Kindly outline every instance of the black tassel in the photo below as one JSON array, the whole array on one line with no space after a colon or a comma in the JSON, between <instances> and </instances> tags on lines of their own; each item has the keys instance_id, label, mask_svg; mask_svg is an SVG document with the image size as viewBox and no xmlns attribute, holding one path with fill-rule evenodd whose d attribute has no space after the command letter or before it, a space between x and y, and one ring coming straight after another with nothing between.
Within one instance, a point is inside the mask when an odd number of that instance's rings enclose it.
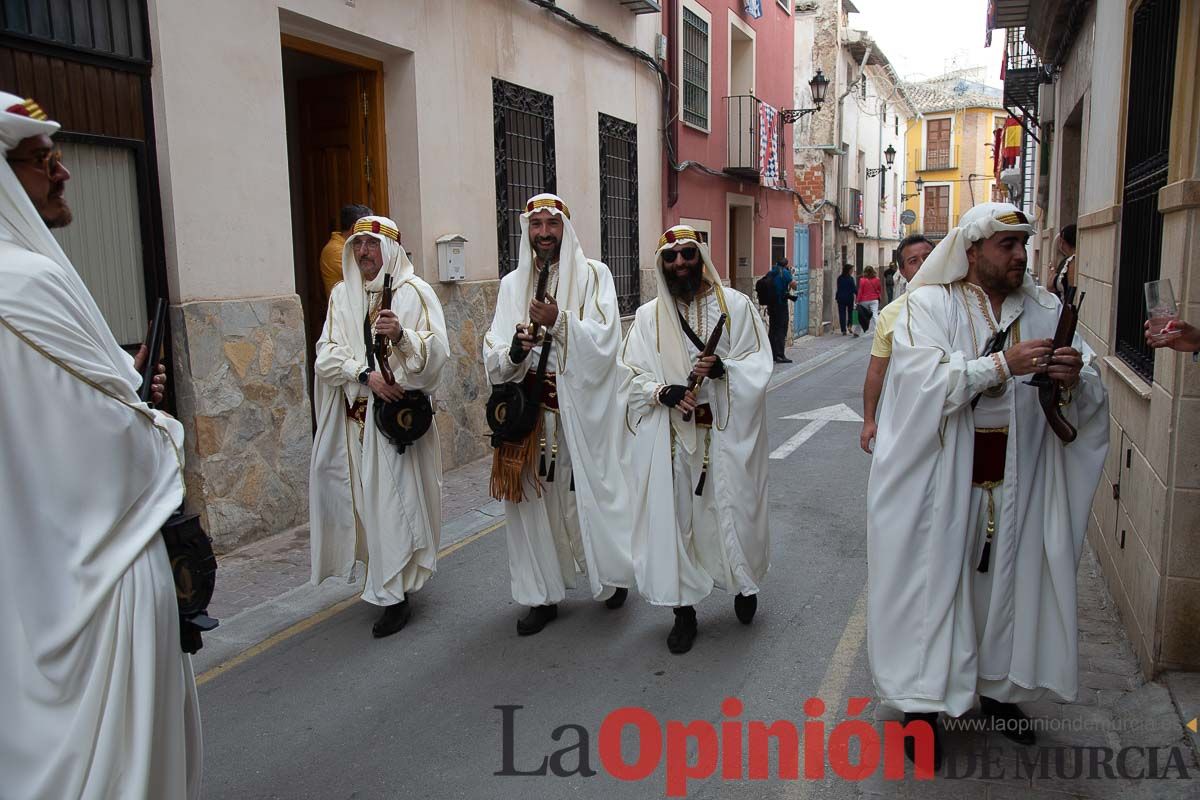
<instances>
[{"instance_id":1,"label":"black tassel","mask_svg":"<svg viewBox=\"0 0 1200 800\"><path fill-rule=\"evenodd\" d=\"M570 484L570 490L571 492L575 492L575 481L573 473L572 474Z\"/></svg>"},{"instance_id":2,"label":"black tassel","mask_svg":"<svg viewBox=\"0 0 1200 800\"><path fill-rule=\"evenodd\" d=\"M988 571L990 558L990 541L985 541L980 562L977 571L983 573L987 573Z\"/></svg>"},{"instance_id":3,"label":"black tassel","mask_svg":"<svg viewBox=\"0 0 1200 800\"><path fill-rule=\"evenodd\" d=\"M695 496L702 496L706 480L707 473L707 469L705 467L702 472L695 491Z\"/></svg>"},{"instance_id":4,"label":"black tassel","mask_svg":"<svg viewBox=\"0 0 1200 800\"><path fill-rule=\"evenodd\" d=\"M544 449L540 455L538 473L539 477L545 477L547 473L546 463Z\"/></svg>"},{"instance_id":5,"label":"black tassel","mask_svg":"<svg viewBox=\"0 0 1200 800\"><path fill-rule=\"evenodd\" d=\"M548 472L546 474L546 483L554 482L556 459L552 457L549 468Z\"/></svg>"}]
</instances>

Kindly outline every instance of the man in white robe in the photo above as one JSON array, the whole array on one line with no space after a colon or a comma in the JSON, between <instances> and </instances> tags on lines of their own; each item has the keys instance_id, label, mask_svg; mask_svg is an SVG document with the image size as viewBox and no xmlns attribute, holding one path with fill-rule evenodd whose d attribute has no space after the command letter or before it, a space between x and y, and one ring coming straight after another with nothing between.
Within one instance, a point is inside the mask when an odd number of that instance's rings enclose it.
<instances>
[{"instance_id":1,"label":"man in white robe","mask_svg":"<svg viewBox=\"0 0 1200 800\"><path fill-rule=\"evenodd\" d=\"M160 528L183 501L183 431L179 422L138 400L144 350L136 363L120 348L91 295L49 230L71 222L63 189L70 176L50 138L59 128L33 101L0 92L0 247L0 454L0 603L7 616L0 635L0 796L18 798L191 798L199 796L201 757L199 717L190 656L182 652L174 580Z\"/></svg>"},{"instance_id":2,"label":"man in white robe","mask_svg":"<svg viewBox=\"0 0 1200 800\"><path fill-rule=\"evenodd\" d=\"M868 491L868 642L872 674L882 702L934 726L935 763L940 760L937 715L961 716L980 700L984 714L1005 723L1000 730L1025 745L1033 742L1032 732L1017 704L1049 694L1070 702L1077 692L1076 574L1090 507L1108 445L1107 396L1089 351L1077 335L1073 347L1051 348L1061 306L1058 298L1036 285L1026 271L1025 241L1033 230L1024 214L1010 204L990 203L973 208L929 256L911 283L895 324L892 355ZM1077 439L1066 445L1050 430L1034 389L1017 376L1044 373L1064 387L1063 415L1078 429ZM1007 330L1007 348L989 354L996 333Z\"/></svg>"},{"instance_id":3,"label":"man in white robe","mask_svg":"<svg viewBox=\"0 0 1200 800\"><path fill-rule=\"evenodd\" d=\"M621 340L620 314L612 274L602 262L586 259L577 239L566 203L552 193L531 197L521 218L522 232L518 268L502 278L494 318L483 344L484 367L491 385L535 380L542 353L542 333L531 335L531 322L552 333L541 405L542 428L534 442L537 471L528 463L517 474L500 481L505 445L498 448L493 470L493 496L504 500L512 594L515 601L531 609L517 624L518 635L534 635L557 616L557 606L580 573L586 574L592 595L612 609L622 606L632 581L627 456L623 448L621 415L616 409L617 353ZM549 269L545 302L538 302L534 291L542 269Z\"/></svg>"},{"instance_id":4,"label":"man in white robe","mask_svg":"<svg viewBox=\"0 0 1200 800\"><path fill-rule=\"evenodd\" d=\"M367 562L363 600L384 609L371 630L377 639L403 629L412 612L407 595L420 589L436 569L441 520L440 496L442 475L440 443L435 425L401 453L377 426L375 407L380 400L397 401L407 392L434 393L450 353L442 307L431 287L416 275L400 243L396 223L384 217L368 216L357 221L343 248L343 281L333 287L325 325L316 347L314 392L317 426L310 471L310 512L313 584L333 575L350 579L358 562ZM383 334L389 343L387 361L395 377L390 386L373 354L375 334ZM385 276L390 276L393 295L390 308L381 308Z\"/></svg>"},{"instance_id":5,"label":"man in white robe","mask_svg":"<svg viewBox=\"0 0 1200 800\"><path fill-rule=\"evenodd\" d=\"M690 651L698 630L694 606L717 587L733 594L736 617L749 625L756 611L759 586L769 567L769 524L767 502L768 457L765 398L774 365L765 327L756 307L744 294L722 286L706 245L692 228L681 225L670 228L661 239L656 261L659 296L639 308L622 350L624 410L633 439L634 520L633 555L638 590L652 604L674 608L675 621L666 643L672 654ZM722 313L728 317L713 356L699 357ZM692 373L705 379L696 393L687 388Z\"/></svg>"}]
</instances>

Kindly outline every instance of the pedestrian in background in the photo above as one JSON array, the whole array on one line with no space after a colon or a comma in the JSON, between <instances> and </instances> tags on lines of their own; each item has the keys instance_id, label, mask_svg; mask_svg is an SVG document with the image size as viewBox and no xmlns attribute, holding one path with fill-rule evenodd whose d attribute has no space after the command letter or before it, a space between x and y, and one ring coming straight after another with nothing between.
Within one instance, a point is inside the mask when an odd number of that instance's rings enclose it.
<instances>
[{"instance_id":1,"label":"pedestrian in background","mask_svg":"<svg viewBox=\"0 0 1200 800\"><path fill-rule=\"evenodd\" d=\"M875 268L868 266L859 280L858 291L858 303L860 307L860 326L864 334L869 329L871 318L878 314L879 300L882 294L881 280L877 277ZM866 310L865 314L862 309Z\"/></svg>"},{"instance_id":2,"label":"pedestrian in background","mask_svg":"<svg viewBox=\"0 0 1200 800\"><path fill-rule=\"evenodd\" d=\"M839 324L843 336L847 335L847 325L851 325L851 333L857 337L859 333L853 332L852 313L856 296L858 291L856 282L852 274L853 266L845 263L841 274L838 278L836 290L836 301L838 305Z\"/></svg>"},{"instance_id":3,"label":"pedestrian in background","mask_svg":"<svg viewBox=\"0 0 1200 800\"><path fill-rule=\"evenodd\" d=\"M781 258L774 264L770 274L772 282L771 302L768 306L769 326L769 338L775 363L793 363L785 354L785 346L786 334L789 317L788 301L793 298L791 292L796 286L786 258Z\"/></svg>"},{"instance_id":4,"label":"pedestrian in background","mask_svg":"<svg viewBox=\"0 0 1200 800\"><path fill-rule=\"evenodd\" d=\"M1046 287L1061 300L1066 287L1077 285L1075 262L1076 258L1076 225L1072 224L1064 227L1056 238L1058 250L1062 257L1050 278Z\"/></svg>"}]
</instances>

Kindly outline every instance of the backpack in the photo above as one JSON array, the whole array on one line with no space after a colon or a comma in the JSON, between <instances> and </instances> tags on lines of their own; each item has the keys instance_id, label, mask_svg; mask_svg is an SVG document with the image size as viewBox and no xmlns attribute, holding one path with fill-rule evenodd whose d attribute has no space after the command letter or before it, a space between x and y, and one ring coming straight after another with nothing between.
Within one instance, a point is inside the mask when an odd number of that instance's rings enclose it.
<instances>
[{"instance_id":1,"label":"backpack","mask_svg":"<svg viewBox=\"0 0 1200 800\"><path fill-rule=\"evenodd\" d=\"M775 291L773 283L774 283L772 274L768 272L761 277L755 284L755 289L757 300L760 305L769 306L773 304Z\"/></svg>"}]
</instances>

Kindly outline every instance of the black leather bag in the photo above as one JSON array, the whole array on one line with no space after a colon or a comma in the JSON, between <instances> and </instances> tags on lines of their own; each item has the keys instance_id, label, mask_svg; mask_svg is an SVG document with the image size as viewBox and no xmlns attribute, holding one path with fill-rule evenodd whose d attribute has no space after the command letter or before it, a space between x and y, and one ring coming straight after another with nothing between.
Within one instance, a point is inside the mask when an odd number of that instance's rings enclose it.
<instances>
[{"instance_id":1,"label":"black leather bag","mask_svg":"<svg viewBox=\"0 0 1200 800\"><path fill-rule=\"evenodd\" d=\"M397 448L401 454L428 432L432 424L434 412L430 398L424 393L418 390L406 390L403 397L396 401L385 401L375 396L374 411L376 426Z\"/></svg>"},{"instance_id":2,"label":"black leather bag","mask_svg":"<svg viewBox=\"0 0 1200 800\"><path fill-rule=\"evenodd\" d=\"M161 530L174 579L180 624L181 649L193 655L203 646L201 634L217 627L219 622L207 614L207 607L214 593L217 564L211 540L201 527L198 514L186 514L178 511L167 520Z\"/></svg>"},{"instance_id":3,"label":"black leather bag","mask_svg":"<svg viewBox=\"0 0 1200 800\"><path fill-rule=\"evenodd\" d=\"M493 386L486 408L486 421L492 433L491 441L492 447L499 447L503 442L517 443L522 442L536 429L540 404L540 397L532 397L533 392L524 383L509 382Z\"/></svg>"}]
</instances>

